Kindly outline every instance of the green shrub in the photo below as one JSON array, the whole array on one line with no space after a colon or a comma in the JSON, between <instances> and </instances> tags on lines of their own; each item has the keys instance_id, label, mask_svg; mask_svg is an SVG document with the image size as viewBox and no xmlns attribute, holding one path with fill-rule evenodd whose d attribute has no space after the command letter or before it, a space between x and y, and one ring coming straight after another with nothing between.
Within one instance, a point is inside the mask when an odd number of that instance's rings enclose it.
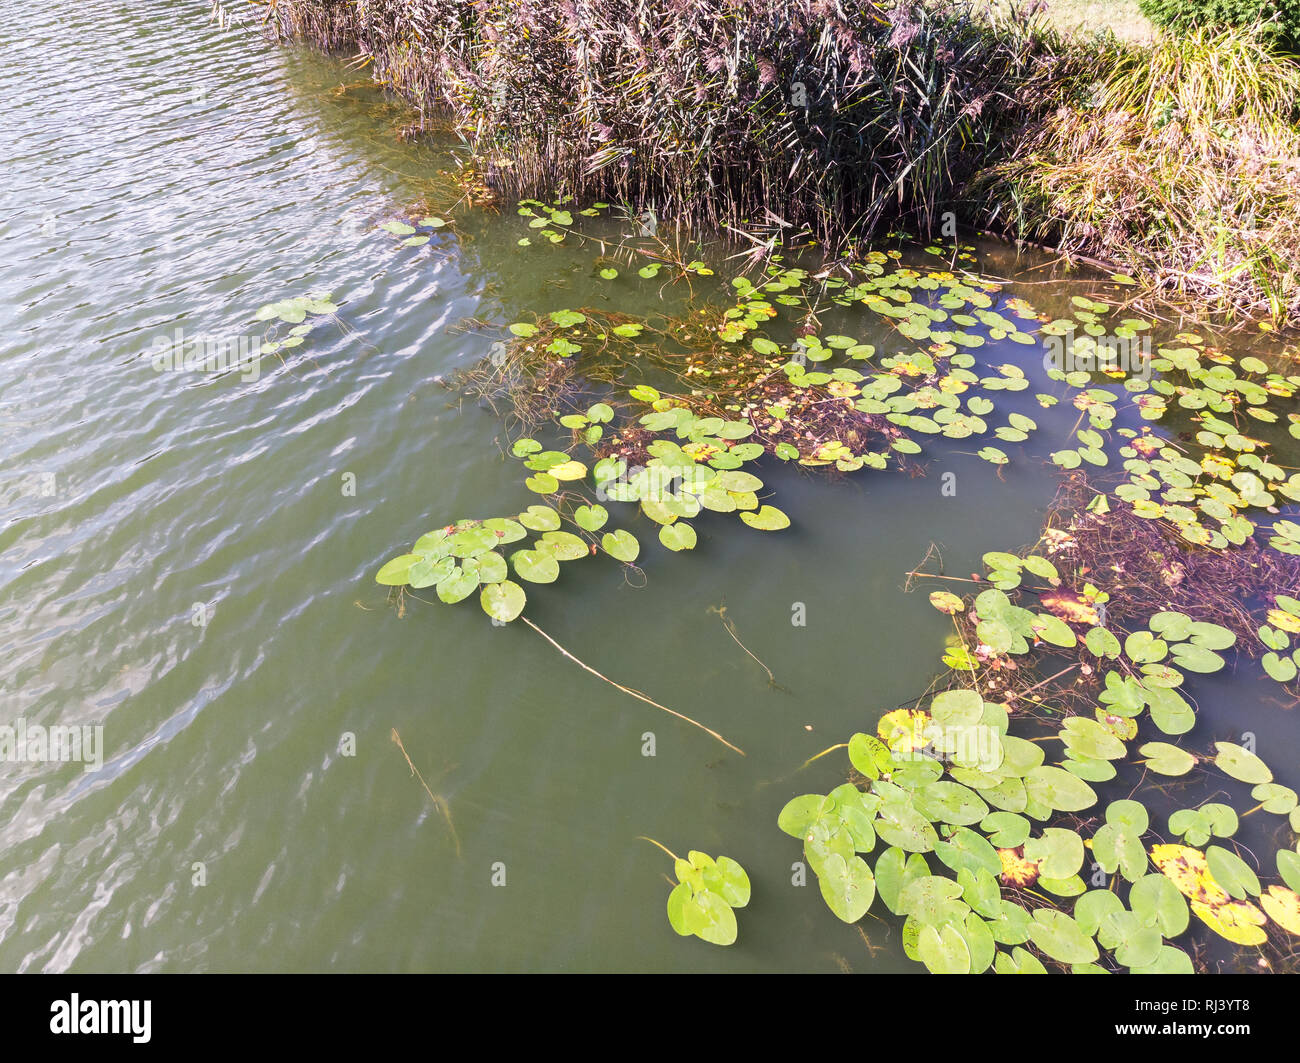
<instances>
[{"instance_id":1,"label":"green shrub","mask_svg":"<svg viewBox=\"0 0 1300 1063\"><path fill-rule=\"evenodd\" d=\"M1139 0L1139 6L1144 15L1158 26L1180 32L1199 27L1261 27L1264 33L1277 43L1293 48L1300 40L1300 0Z\"/></svg>"}]
</instances>

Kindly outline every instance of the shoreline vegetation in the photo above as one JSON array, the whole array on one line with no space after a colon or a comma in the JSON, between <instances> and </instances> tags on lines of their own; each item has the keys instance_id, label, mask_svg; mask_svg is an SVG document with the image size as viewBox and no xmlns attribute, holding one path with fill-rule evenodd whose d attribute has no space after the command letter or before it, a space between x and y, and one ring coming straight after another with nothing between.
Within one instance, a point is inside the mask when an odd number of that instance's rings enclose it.
<instances>
[{"instance_id":1,"label":"shoreline vegetation","mask_svg":"<svg viewBox=\"0 0 1300 1063\"><path fill-rule=\"evenodd\" d=\"M548 196L556 191L648 207L662 221L746 234L758 244L818 241L833 255L867 242L885 226L904 226L932 239L952 223L1058 249L1066 257L1103 262L1134 277L1144 295L1271 328L1293 325L1300 310L1300 65L1250 31L1201 29L1142 45L1109 33L1063 34L1033 8L920 0L533 0L420 0L416 3L278 0L266 16L276 35L355 55L376 80L418 106L426 126L443 119L468 143L484 180L504 197Z\"/></svg>"}]
</instances>

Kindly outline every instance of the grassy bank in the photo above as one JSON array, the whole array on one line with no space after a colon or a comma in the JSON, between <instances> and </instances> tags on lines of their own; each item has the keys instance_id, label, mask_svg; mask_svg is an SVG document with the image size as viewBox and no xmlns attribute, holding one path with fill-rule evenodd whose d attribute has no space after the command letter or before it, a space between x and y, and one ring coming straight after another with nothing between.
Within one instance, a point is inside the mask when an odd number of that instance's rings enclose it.
<instances>
[{"instance_id":1,"label":"grassy bank","mask_svg":"<svg viewBox=\"0 0 1300 1063\"><path fill-rule=\"evenodd\" d=\"M806 234L837 248L886 224L903 224L937 237L947 210L958 220L1112 262L1154 291L1285 321L1300 313L1300 145L1297 68L1241 33L1141 47L1111 37L1063 36L1041 17L980 5L812 0L281 0L272 7L280 33L365 56L375 76L431 113L446 115L478 154L491 182L508 195L544 195L556 189L653 208L661 220L787 236Z\"/></svg>"}]
</instances>

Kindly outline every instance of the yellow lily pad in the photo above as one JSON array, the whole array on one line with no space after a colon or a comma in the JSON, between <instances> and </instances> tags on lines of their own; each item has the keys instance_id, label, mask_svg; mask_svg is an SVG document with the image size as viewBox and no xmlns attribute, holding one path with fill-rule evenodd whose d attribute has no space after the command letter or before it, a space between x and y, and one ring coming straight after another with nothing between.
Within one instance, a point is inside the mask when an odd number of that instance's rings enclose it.
<instances>
[{"instance_id":1,"label":"yellow lily pad","mask_svg":"<svg viewBox=\"0 0 1300 1063\"><path fill-rule=\"evenodd\" d=\"M1300 936L1300 894L1284 887L1273 885L1260 897L1260 903L1271 920L1292 934Z\"/></svg>"},{"instance_id":2,"label":"yellow lily pad","mask_svg":"<svg viewBox=\"0 0 1300 1063\"><path fill-rule=\"evenodd\" d=\"M1191 904L1192 911L1213 930L1226 939L1238 944L1250 946L1262 944L1267 940L1267 933L1261 928L1267 921L1266 915L1248 901L1231 900L1217 905L1207 905L1195 902Z\"/></svg>"},{"instance_id":3,"label":"yellow lily pad","mask_svg":"<svg viewBox=\"0 0 1300 1063\"><path fill-rule=\"evenodd\" d=\"M925 733L931 722L929 714L923 710L897 709L882 716L878 723L878 733L881 738L893 752L908 753L922 749L928 744Z\"/></svg>"},{"instance_id":4,"label":"yellow lily pad","mask_svg":"<svg viewBox=\"0 0 1300 1063\"><path fill-rule=\"evenodd\" d=\"M1229 894L1214 880L1204 853L1191 847L1174 844L1156 844L1150 851L1151 858L1161 873L1171 880L1181 893L1196 905L1206 908L1224 905L1231 900Z\"/></svg>"},{"instance_id":5,"label":"yellow lily pad","mask_svg":"<svg viewBox=\"0 0 1300 1063\"><path fill-rule=\"evenodd\" d=\"M1268 622L1274 627L1292 633L1300 633L1300 618L1292 615L1280 609L1270 609L1267 615Z\"/></svg>"}]
</instances>

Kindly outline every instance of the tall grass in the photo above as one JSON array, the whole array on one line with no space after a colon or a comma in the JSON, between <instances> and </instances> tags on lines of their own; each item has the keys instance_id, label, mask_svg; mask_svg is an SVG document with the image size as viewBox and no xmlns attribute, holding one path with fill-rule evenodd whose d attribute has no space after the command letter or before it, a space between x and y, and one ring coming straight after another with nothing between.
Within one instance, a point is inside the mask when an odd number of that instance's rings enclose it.
<instances>
[{"instance_id":1,"label":"tall grass","mask_svg":"<svg viewBox=\"0 0 1300 1063\"><path fill-rule=\"evenodd\" d=\"M998 155L1010 134L1060 100L1066 67L1080 73L1088 64L1064 54L1058 39L1009 14L992 26L955 10L907 1L889 5L862 0L372 0L356 4L327 0L281 0L277 7L285 30L335 46L350 31L355 46L373 58L375 75L423 104L440 107L456 119L463 134L493 166L493 180L510 192L530 195L564 186L573 192L655 205L659 214L718 227L746 223L803 229L832 243L899 216L928 231L974 173Z\"/></svg>"},{"instance_id":2,"label":"tall grass","mask_svg":"<svg viewBox=\"0 0 1300 1063\"><path fill-rule=\"evenodd\" d=\"M1108 66L1089 99L1061 108L1029 128L1012 158L997 165L977 182L1002 209L1002 221L1018 232L1080 252L1105 257L1153 279L1169 293L1288 320L1300 312L1300 65L1266 47L1253 32L1199 30L1180 38L1163 38L1153 49L1121 52Z\"/></svg>"},{"instance_id":3,"label":"tall grass","mask_svg":"<svg viewBox=\"0 0 1300 1063\"><path fill-rule=\"evenodd\" d=\"M451 121L477 154L492 183L508 195L539 196L560 191L654 207L659 217L716 228L801 232L836 246L898 221L931 236L946 209L963 220L1120 264L1159 291L1285 319L1300 312L1299 67L1248 31L1198 32L1143 48L1103 37L1067 38L1015 7L955 6L944 0L384 0L268 0L274 25L285 34L357 52L381 81Z\"/></svg>"}]
</instances>

